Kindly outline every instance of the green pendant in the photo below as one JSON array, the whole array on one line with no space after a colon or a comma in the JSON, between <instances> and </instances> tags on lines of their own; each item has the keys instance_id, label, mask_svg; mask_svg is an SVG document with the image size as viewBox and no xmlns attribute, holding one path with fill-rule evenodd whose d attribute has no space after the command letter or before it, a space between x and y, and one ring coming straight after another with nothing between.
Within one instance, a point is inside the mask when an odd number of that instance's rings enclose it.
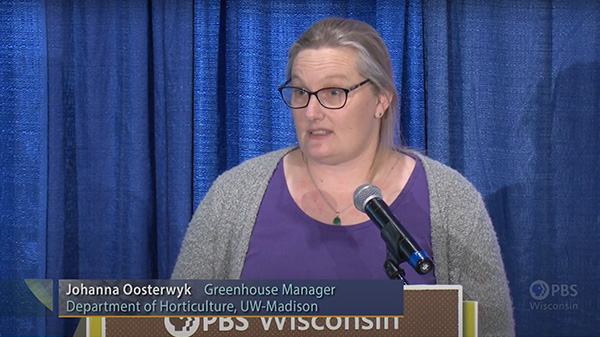
<instances>
[{"instance_id":1,"label":"green pendant","mask_svg":"<svg viewBox=\"0 0 600 337\"><path fill-rule=\"evenodd\" d=\"M333 225L336 226L340 226L341 224L341 219L339 217L339 213L338 213L333 220Z\"/></svg>"}]
</instances>

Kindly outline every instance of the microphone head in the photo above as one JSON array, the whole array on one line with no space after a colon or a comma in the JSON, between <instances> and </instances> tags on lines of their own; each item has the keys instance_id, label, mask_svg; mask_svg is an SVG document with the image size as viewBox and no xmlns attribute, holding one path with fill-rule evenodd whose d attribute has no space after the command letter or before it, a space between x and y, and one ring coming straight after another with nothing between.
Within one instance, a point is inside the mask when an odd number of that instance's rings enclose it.
<instances>
[{"instance_id":1,"label":"microphone head","mask_svg":"<svg viewBox=\"0 0 600 337\"><path fill-rule=\"evenodd\" d=\"M365 209L366 205L371 199L376 198L382 199L382 195L381 190L377 187L373 185L369 184L363 184L356 189L353 195L353 199L355 207L361 212L365 213Z\"/></svg>"}]
</instances>

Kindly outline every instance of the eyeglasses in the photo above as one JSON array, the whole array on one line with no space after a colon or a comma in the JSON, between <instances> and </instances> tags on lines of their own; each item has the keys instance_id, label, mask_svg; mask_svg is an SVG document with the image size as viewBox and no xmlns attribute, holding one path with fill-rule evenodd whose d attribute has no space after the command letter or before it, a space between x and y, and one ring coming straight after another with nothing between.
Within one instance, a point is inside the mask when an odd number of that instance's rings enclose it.
<instances>
[{"instance_id":1,"label":"eyeglasses","mask_svg":"<svg viewBox=\"0 0 600 337\"><path fill-rule=\"evenodd\" d=\"M285 104L292 109L298 109L307 107L310 101L311 96L314 95L322 106L328 109L340 109L344 107L347 101L348 93L371 81L367 79L349 88L329 87L320 89L316 91L312 92L300 87L290 86L285 86L291 81L289 80L279 87L277 87Z\"/></svg>"}]
</instances>

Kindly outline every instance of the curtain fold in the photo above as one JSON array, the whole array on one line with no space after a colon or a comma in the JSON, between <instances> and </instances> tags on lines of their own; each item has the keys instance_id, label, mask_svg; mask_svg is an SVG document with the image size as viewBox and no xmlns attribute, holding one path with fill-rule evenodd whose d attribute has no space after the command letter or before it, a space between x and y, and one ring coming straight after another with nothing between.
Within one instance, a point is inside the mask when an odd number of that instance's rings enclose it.
<instances>
[{"instance_id":1,"label":"curtain fold","mask_svg":"<svg viewBox=\"0 0 600 337\"><path fill-rule=\"evenodd\" d=\"M192 175L193 205L198 205L212 182L226 166L226 152L224 147L215 145L226 143L227 135L224 130L225 124L225 118L219 113L225 109L226 103L224 96L226 83L224 79L228 63L218 60L224 53L225 42L220 38L225 35L224 10L217 1L202 1L196 0L194 3L193 34L193 104L192 129L193 133L192 150ZM179 227L177 238L183 238L185 231L185 227Z\"/></svg>"},{"instance_id":2,"label":"curtain fold","mask_svg":"<svg viewBox=\"0 0 600 337\"><path fill-rule=\"evenodd\" d=\"M47 91L48 85L46 67L47 58L45 34L46 25L43 3L31 2L20 4L1 2L0 7L0 194L0 284L3 288L0 298L0 328L0 334L24 331L34 334L44 335L45 329L44 317L26 317L30 308L22 308L29 303L20 296L20 292L15 290L18 295L11 296L11 281L21 281L26 278L45 278L46 268L46 226L48 167L47 152L48 138ZM21 314L17 317L10 317L12 310Z\"/></svg>"},{"instance_id":3,"label":"curtain fold","mask_svg":"<svg viewBox=\"0 0 600 337\"><path fill-rule=\"evenodd\" d=\"M152 243L153 250L152 255L142 257L147 261L148 267L145 277L158 278L168 278L177 257L181 234L192 214L193 97L193 67L194 63L193 38L194 7L192 2L172 0L166 1L152 1L150 22L151 30L151 39L146 45L151 45L151 57L146 65L152 79L146 94L150 97L149 105L151 130L143 135L151 139L150 151L154 170L149 178L154 181L153 195L156 218L145 223L141 221L136 223L136 232L146 236Z\"/></svg>"}]
</instances>

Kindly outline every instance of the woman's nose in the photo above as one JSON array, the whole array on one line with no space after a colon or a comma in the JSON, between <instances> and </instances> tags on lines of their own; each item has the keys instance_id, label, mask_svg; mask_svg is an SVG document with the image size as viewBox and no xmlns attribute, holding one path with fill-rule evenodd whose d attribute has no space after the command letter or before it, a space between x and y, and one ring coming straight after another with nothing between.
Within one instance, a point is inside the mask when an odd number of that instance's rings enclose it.
<instances>
[{"instance_id":1,"label":"woman's nose","mask_svg":"<svg viewBox=\"0 0 600 337\"><path fill-rule=\"evenodd\" d=\"M316 120L320 119L324 116L323 109L325 109L320 103L317 98L316 95L312 95L310 99L308 104L305 108L305 116L310 120Z\"/></svg>"}]
</instances>

